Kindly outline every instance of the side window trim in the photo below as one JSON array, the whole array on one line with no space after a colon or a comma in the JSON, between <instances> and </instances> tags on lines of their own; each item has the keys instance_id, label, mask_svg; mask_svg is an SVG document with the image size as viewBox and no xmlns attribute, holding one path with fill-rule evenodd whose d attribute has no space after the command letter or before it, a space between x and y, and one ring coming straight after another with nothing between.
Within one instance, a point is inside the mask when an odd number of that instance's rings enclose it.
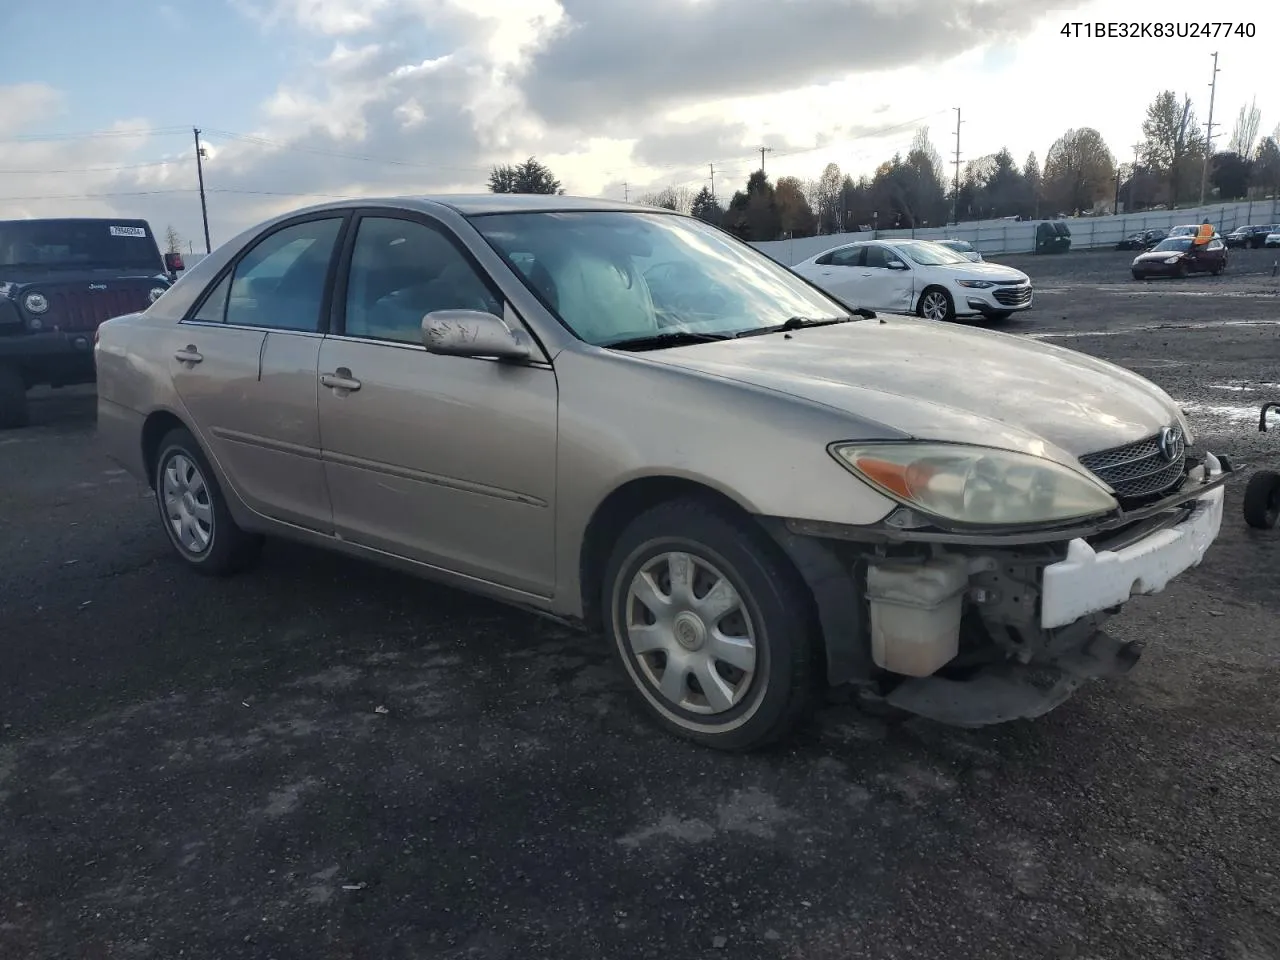
<instances>
[{"instance_id":1,"label":"side window trim","mask_svg":"<svg viewBox=\"0 0 1280 960\"><path fill-rule=\"evenodd\" d=\"M360 208L352 211L336 264L337 274L331 286L332 298L327 314L326 335L346 337L393 346L416 346L410 343L346 334L346 310L353 258L361 223L367 219L398 220L417 224L440 235L458 254L499 304L504 320L518 314L488 272L476 259L448 225L427 214L398 208ZM520 319L521 332L528 333L526 326Z\"/></svg>"},{"instance_id":2,"label":"side window trim","mask_svg":"<svg viewBox=\"0 0 1280 960\"><path fill-rule=\"evenodd\" d=\"M341 221L330 255L320 309L317 315L317 330L297 331L256 325L232 324L231 328L261 330L279 333L327 334L330 325L331 307L337 270L341 261L348 235L352 233L353 210L349 208L336 208L304 214L282 221L263 231L243 246L215 277L178 323L207 323L196 319L208 298L212 296L225 279L233 278L235 271L246 256L269 238L282 231L311 222L337 219ZM225 326L230 299L230 287L223 306L221 323Z\"/></svg>"}]
</instances>

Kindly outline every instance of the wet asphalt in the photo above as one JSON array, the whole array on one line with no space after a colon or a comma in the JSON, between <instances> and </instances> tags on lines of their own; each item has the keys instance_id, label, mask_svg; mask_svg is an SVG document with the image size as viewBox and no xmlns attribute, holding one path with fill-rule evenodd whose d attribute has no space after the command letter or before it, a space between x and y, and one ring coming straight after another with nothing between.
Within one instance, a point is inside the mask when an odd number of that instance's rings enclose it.
<instances>
[{"instance_id":1,"label":"wet asphalt","mask_svg":"<svg viewBox=\"0 0 1280 960\"><path fill-rule=\"evenodd\" d=\"M1204 564L1159 596L1135 600L1112 625L1118 637L1148 641L1145 657L1128 679L1090 687L1046 718L978 731L955 731L918 720L897 724L833 706L791 742L762 756L725 756L670 740L637 715L602 643L486 601L310 550L273 542L256 572L214 583L179 569L156 522L154 502L95 449L92 392L72 389L41 396L31 429L0 433L0 958L633 958L1183 958L1280 958L1280 533L1248 530L1233 486L1223 533ZM1155 380L1185 405L1210 448L1280 469L1280 432L1258 435L1254 410L1267 395L1280 401L1280 251L1243 251L1225 277L1134 284L1123 252L1016 258L1039 285L1035 310L1007 326L1119 362Z\"/></svg>"}]
</instances>

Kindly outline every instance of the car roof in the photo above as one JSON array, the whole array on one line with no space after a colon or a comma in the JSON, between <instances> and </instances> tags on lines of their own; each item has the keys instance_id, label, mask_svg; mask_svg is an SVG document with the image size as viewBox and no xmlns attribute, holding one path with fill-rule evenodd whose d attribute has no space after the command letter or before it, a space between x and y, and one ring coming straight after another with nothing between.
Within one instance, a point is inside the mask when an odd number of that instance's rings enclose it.
<instances>
[{"instance_id":1,"label":"car roof","mask_svg":"<svg viewBox=\"0 0 1280 960\"><path fill-rule=\"evenodd\" d=\"M639 212L678 215L670 209L603 199L556 195L479 193L475 194L450 194L362 197L356 197L305 207L306 212L348 208L362 206L399 208L429 212L432 208L446 207L466 217L483 215L534 212Z\"/></svg>"}]
</instances>

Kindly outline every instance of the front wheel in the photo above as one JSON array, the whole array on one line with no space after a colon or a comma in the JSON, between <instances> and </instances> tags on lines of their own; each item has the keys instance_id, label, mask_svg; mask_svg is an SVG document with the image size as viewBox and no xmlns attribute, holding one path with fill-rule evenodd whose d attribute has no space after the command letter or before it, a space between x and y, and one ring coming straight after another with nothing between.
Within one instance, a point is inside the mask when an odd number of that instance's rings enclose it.
<instances>
[{"instance_id":1,"label":"front wheel","mask_svg":"<svg viewBox=\"0 0 1280 960\"><path fill-rule=\"evenodd\" d=\"M12 364L0 363L0 429L21 428L28 425L29 418L26 382L21 370Z\"/></svg>"},{"instance_id":2,"label":"front wheel","mask_svg":"<svg viewBox=\"0 0 1280 960\"><path fill-rule=\"evenodd\" d=\"M188 430L180 428L170 431L162 440L154 470L156 495L163 528L176 552L192 568L209 575L224 576L238 572L255 562L261 550L261 537L243 531L234 521L210 464L194 437Z\"/></svg>"},{"instance_id":3,"label":"front wheel","mask_svg":"<svg viewBox=\"0 0 1280 960\"><path fill-rule=\"evenodd\" d=\"M1258 529L1273 529L1280 518L1280 473L1265 470L1256 472L1249 480L1244 493L1243 510L1245 521L1251 527Z\"/></svg>"},{"instance_id":4,"label":"front wheel","mask_svg":"<svg viewBox=\"0 0 1280 960\"><path fill-rule=\"evenodd\" d=\"M643 708L667 732L722 750L750 750L785 736L806 713L813 702L815 645L810 600L798 577L763 534L726 511L698 500L681 500L658 505L633 520L620 537L606 569L601 596L606 632Z\"/></svg>"},{"instance_id":5,"label":"front wheel","mask_svg":"<svg viewBox=\"0 0 1280 960\"><path fill-rule=\"evenodd\" d=\"M944 289L937 287L930 287L925 290L921 297L917 307L917 314L923 318L936 321L951 321L955 319L955 312L954 303L950 294Z\"/></svg>"}]
</instances>

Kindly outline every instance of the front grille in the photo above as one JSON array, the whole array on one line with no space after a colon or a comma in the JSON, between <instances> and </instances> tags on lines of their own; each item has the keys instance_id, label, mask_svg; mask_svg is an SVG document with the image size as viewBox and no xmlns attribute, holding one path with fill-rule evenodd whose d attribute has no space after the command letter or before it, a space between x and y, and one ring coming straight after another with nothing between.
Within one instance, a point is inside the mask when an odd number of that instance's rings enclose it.
<instances>
[{"instance_id":1,"label":"front grille","mask_svg":"<svg viewBox=\"0 0 1280 960\"><path fill-rule=\"evenodd\" d=\"M1030 285L1020 287L996 289L993 295L994 299L1001 304L1007 306L1020 306L1030 302L1032 295L1032 289Z\"/></svg>"},{"instance_id":2,"label":"front grille","mask_svg":"<svg viewBox=\"0 0 1280 960\"><path fill-rule=\"evenodd\" d=\"M117 289L99 290L52 290L45 292L50 307L40 318L44 325L66 331L94 331L103 322L112 318L147 309L150 303L147 289L123 287Z\"/></svg>"},{"instance_id":3,"label":"front grille","mask_svg":"<svg viewBox=\"0 0 1280 960\"><path fill-rule=\"evenodd\" d=\"M1145 500L1169 490L1182 480L1186 471L1186 453L1185 442L1181 436L1171 445L1167 455L1161 449L1160 438L1158 434L1135 443L1089 454L1080 458L1081 463L1096 476L1112 487L1122 503Z\"/></svg>"}]
</instances>

